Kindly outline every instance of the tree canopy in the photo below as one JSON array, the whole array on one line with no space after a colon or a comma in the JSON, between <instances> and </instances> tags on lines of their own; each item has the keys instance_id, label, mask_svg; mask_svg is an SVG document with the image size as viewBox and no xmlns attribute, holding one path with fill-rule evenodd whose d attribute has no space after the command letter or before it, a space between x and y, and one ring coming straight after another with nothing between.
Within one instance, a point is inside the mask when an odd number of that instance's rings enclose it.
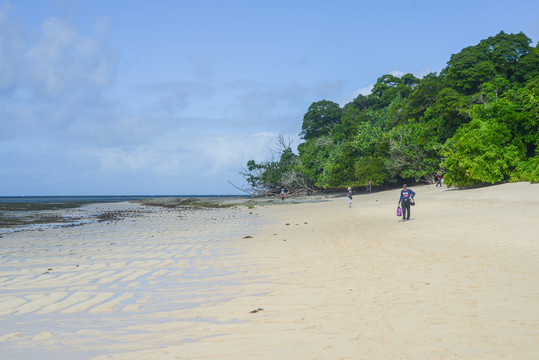
<instances>
[{"instance_id":1,"label":"tree canopy","mask_svg":"<svg viewBox=\"0 0 539 360\"><path fill-rule=\"evenodd\" d=\"M304 115L300 135L304 141L297 147L297 156L291 147L281 153L279 161L258 163L248 162L247 181L255 175L268 191L285 185L309 189L360 186L370 180L375 185L387 185L400 181L433 181L437 173L443 173L447 184L457 186L471 186L508 181L539 182L539 45L531 46L532 41L524 33L508 34L503 31L450 56L446 66L439 74L431 73L419 79L411 74L400 76L388 74L379 77L370 94L358 96L341 108L337 103L326 100L313 102Z\"/></svg>"}]
</instances>

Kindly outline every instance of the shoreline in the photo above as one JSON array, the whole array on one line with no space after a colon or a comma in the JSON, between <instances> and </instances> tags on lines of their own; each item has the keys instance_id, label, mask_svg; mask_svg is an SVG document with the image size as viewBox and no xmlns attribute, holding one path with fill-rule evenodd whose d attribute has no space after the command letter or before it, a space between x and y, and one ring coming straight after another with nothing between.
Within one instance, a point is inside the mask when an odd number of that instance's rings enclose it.
<instances>
[{"instance_id":1,"label":"shoreline","mask_svg":"<svg viewBox=\"0 0 539 360\"><path fill-rule=\"evenodd\" d=\"M3 254L0 263L0 320L8 325L0 335L0 350L16 359L37 351L44 358L76 359L83 353L95 359L280 359L285 358L402 359L498 359L505 358L534 359L539 350L539 245L534 224L539 215L539 184L520 183L460 191L423 186L412 187L417 195L410 222L402 222L394 215L398 198L398 190L354 196L353 208L348 208L344 195L323 202L281 203L280 199L272 206L259 205L180 212L174 209L156 208L143 216L109 223L62 230L62 237L37 232L47 246L37 247L28 234L17 234L10 239L0 239L12 252ZM55 321L70 324L62 329Z\"/></svg>"},{"instance_id":2,"label":"shoreline","mask_svg":"<svg viewBox=\"0 0 539 360\"><path fill-rule=\"evenodd\" d=\"M8 233L56 228L80 226L96 222L106 222L117 221L125 218L137 216L146 211L148 206L161 206L161 207L190 209L226 207L236 204L242 205L241 196L158 196L154 197L148 196L144 197L136 196L89 196L49 196L42 197L18 197L17 201L5 201L8 197L0 197L0 235Z\"/></svg>"},{"instance_id":3,"label":"shoreline","mask_svg":"<svg viewBox=\"0 0 539 360\"><path fill-rule=\"evenodd\" d=\"M4 234L38 230L42 231L50 229L81 226L97 222L109 222L118 221L126 218L139 216L152 207L157 207L182 210L193 210L238 207L252 208L256 206L282 204L280 197L250 197L238 195L195 195L187 195L185 196L55 196L31 197L3 197L4 199L11 198L18 198L18 201L3 201L0 196L0 238ZM315 194L304 196L298 196L286 199L287 204L311 202L322 202L340 195L336 194ZM133 200L126 200L122 198L137 198Z\"/></svg>"}]
</instances>

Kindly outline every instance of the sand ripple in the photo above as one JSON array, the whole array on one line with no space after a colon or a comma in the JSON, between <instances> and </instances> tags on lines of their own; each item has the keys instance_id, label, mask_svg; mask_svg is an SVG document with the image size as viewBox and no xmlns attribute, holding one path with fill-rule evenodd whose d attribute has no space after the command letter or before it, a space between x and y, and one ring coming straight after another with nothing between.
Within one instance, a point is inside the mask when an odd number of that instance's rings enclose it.
<instances>
[{"instance_id":1,"label":"sand ripple","mask_svg":"<svg viewBox=\"0 0 539 360\"><path fill-rule=\"evenodd\" d=\"M244 211L230 209L210 210L188 213L152 208L142 217L112 223L90 224L80 227L21 232L3 236L0 269L0 319L3 324L0 334L0 342L10 343L11 355L24 354L30 357L39 353L44 358L54 358L54 343L61 338L65 348L78 353L92 354L92 343L107 341L133 333L128 327L144 318L154 322L155 315L174 310L190 308L233 298L231 274L241 274L241 267L235 268L223 260L242 255L232 244L254 226L254 216ZM224 291L228 286L232 291Z\"/></svg>"}]
</instances>

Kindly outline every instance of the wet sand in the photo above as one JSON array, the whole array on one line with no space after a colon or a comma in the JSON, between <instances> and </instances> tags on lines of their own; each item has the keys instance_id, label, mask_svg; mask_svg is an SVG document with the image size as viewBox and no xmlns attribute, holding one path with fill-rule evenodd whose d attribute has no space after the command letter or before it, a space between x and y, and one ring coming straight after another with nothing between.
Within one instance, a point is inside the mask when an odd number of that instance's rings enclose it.
<instances>
[{"instance_id":1,"label":"wet sand","mask_svg":"<svg viewBox=\"0 0 539 360\"><path fill-rule=\"evenodd\" d=\"M12 358L25 359L39 353L41 359L288 359L535 359L539 351L539 205L539 184L516 183L466 190L439 189L432 186L413 187L417 202L410 222L401 222L395 215L398 190L354 196L353 208L349 208L345 196L322 202L283 204L181 213L160 208L140 217L117 222L31 234L23 232L1 240L0 289L0 351Z\"/></svg>"}]
</instances>

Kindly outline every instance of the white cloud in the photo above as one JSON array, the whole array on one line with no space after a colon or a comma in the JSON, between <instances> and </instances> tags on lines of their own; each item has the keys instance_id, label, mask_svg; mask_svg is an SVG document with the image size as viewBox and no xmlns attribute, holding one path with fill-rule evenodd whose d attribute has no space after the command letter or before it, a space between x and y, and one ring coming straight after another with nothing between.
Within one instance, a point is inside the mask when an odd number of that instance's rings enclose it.
<instances>
[{"instance_id":1,"label":"white cloud","mask_svg":"<svg viewBox=\"0 0 539 360\"><path fill-rule=\"evenodd\" d=\"M369 85L354 91L350 94L342 99L339 103L339 107L344 107L347 103L351 102L360 94L365 96L369 95L372 91L374 84L369 84Z\"/></svg>"},{"instance_id":2,"label":"white cloud","mask_svg":"<svg viewBox=\"0 0 539 360\"><path fill-rule=\"evenodd\" d=\"M0 7L0 124L3 129L1 138L21 139L30 136L36 136L74 141L89 137L86 130L105 124L115 123L114 115L118 113L110 102L104 99L103 94L114 82L117 57L107 46L107 22L99 20L96 26L96 37L82 37L75 28L59 18L49 18L37 29L24 28L19 24L9 20L9 3L5 2ZM76 133L83 129L85 133Z\"/></svg>"},{"instance_id":3,"label":"white cloud","mask_svg":"<svg viewBox=\"0 0 539 360\"><path fill-rule=\"evenodd\" d=\"M322 100L332 100L341 96L344 91L346 82L341 80L316 82L308 85L303 85L293 82L271 87L251 81L245 81L228 84L234 102L228 106L225 115L229 118L238 120L242 124L249 124L254 129L272 129L283 132L300 132L301 124L304 114L312 103Z\"/></svg>"},{"instance_id":4,"label":"white cloud","mask_svg":"<svg viewBox=\"0 0 539 360\"><path fill-rule=\"evenodd\" d=\"M370 94L371 93L373 88L374 88L374 84L369 84L368 86L361 88L357 90L356 91L356 97L361 94L362 95L366 96Z\"/></svg>"},{"instance_id":5,"label":"white cloud","mask_svg":"<svg viewBox=\"0 0 539 360\"><path fill-rule=\"evenodd\" d=\"M147 110L154 114L159 113L169 116L177 116L193 102L200 101L207 103L212 98L215 93L215 89L211 86L200 82L184 81L172 81L168 82L145 84L138 87L147 95L150 104Z\"/></svg>"},{"instance_id":6,"label":"white cloud","mask_svg":"<svg viewBox=\"0 0 539 360\"><path fill-rule=\"evenodd\" d=\"M433 70L429 67L425 67L427 68L423 68L413 73L414 76L420 79L421 79L425 76L433 72Z\"/></svg>"},{"instance_id":7,"label":"white cloud","mask_svg":"<svg viewBox=\"0 0 539 360\"><path fill-rule=\"evenodd\" d=\"M100 164L100 172L107 173L128 173L147 172L156 176L169 178L186 175L201 176L215 175L223 172L238 171L251 159L262 161L267 157L268 149L273 146L276 141L278 134L270 133L259 133L246 135L231 135L219 134L191 136L187 134L168 134L156 137L150 144L138 146L97 148L95 152Z\"/></svg>"},{"instance_id":8,"label":"white cloud","mask_svg":"<svg viewBox=\"0 0 539 360\"><path fill-rule=\"evenodd\" d=\"M41 193L87 193L89 186L103 193L122 191L121 184L129 182L130 193L174 193L172 184L181 183L194 189L207 182L225 182L220 191L226 193L230 187L225 183L228 177L235 178L250 158L260 162L271 156L279 133L297 139L303 115L312 102L336 97L343 92L345 81L320 81L306 86L291 82L281 85L269 85L253 79L216 81L218 64L208 58L192 57L192 68L187 78L173 77L166 81L159 80L132 88L133 93L140 101L118 97L114 84L119 57L108 45L110 22L103 18L95 24L92 35L83 35L76 26L60 18L48 18L40 26L33 28L16 25L9 20L7 5L0 5L0 133L0 160L4 166L2 173L21 180L11 185L18 187L7 191L22 194L34 193L39 188Z\"/></svg>"},{"instance_id":9,"label":"white cloud","mask_svg":"<svg viewBox=\"0 0 539 360\"><path fill-rule=\"evenodd\" d=\"M23 37L19 28L8 20L8 13L13 9L9 2L4 2L0 4L0 94L4 92L13 91L17 84L21 75L20 63L23 55L24 43Z\"/></svg>"},{"instance_id":10,"label":"white cloud","mask_svg":"<svg viewBox=\"0 0 539 360\"><path fill-rule=\"evenodd\" d=\"M29 85L38 93L53 96L63 96L75 93L80 94L99 92L105 87L111 84L114 78L115 56L96 38L86 38L79 35L74 27L57 18L50 18L43 24L38 38L35 43L28 42L29 50L27 54L26 62Z\"/></svg>"}]
</instances>

